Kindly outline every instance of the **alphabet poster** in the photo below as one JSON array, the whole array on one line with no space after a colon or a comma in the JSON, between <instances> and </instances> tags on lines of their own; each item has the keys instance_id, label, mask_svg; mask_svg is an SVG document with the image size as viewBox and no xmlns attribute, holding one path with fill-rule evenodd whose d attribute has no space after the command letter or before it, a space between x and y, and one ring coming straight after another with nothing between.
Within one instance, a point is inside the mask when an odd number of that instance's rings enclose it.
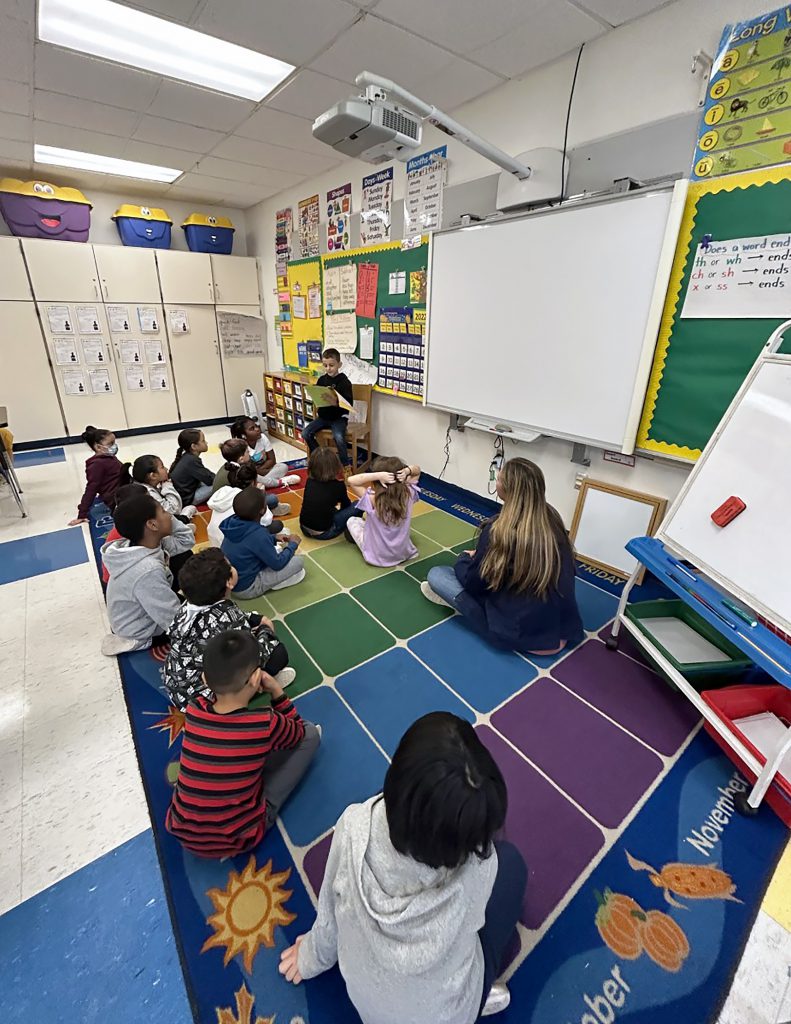
<instances>
[{"instance_id":1,"label":"alphabet poster","mask_svg":"<svg viewBox=\"0 0 791 1024\"><path fill-rule=\"evenodd\" d=\"M715 58L707 91L694 159L692 178L701 179L791 162L791 6L787 6L745 22L727 25L723 32Z\"/></svg>"},{"instance_id":2,"label":"alphabet poster","mask_svg":"<svg viewBox=\"0 0 791 1024\"><path fill-rule=\"evenodd\" d=\"M681 315L685 319L739 318L780 319L791 317L791 233L722 240L706 240L698 246Z\"/></svg>"}]
</instances>

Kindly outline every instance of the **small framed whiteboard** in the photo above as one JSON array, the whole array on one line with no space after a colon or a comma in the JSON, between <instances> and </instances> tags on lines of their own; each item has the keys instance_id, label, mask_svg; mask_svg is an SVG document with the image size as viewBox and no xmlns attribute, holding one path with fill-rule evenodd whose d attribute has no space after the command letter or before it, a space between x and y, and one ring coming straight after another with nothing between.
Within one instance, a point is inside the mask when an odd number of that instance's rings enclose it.
<instances>
[{"instance_id":1,"label":"small framed whiteboard","mask_svg":"<svg viewBox=\"0 0 791 1024\"><path fill-rule=\"evenodd\" d=\"M581 485L570 533L577 555L581 560L628 579L638 562L625 548L626 543L635 537L653 535L664 515L667 499L592 480L584 480ZM641 572L638 583L643 580Z\"/></svg>"}]
</instances>

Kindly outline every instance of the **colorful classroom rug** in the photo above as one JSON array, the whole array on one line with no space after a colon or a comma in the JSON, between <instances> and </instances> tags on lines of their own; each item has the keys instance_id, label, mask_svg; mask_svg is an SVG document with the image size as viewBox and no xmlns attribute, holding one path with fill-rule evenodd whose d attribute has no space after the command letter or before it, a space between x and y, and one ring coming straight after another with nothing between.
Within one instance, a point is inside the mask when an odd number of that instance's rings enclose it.
<instances>
[{"instance_id":1,"label":"colorful classroom rug","mask_svg":"<svg viewBox=\"0 0 791 1024\"><path fill-rule=\"evenodd\" d=\"M160 666L147 651L121 656L119 665L190 1001L198 1024L347 1024L358 1021L337 970L294 989L277 974L280 952L312 924L334 824L344 807L380 791L388 760L412 720L431 710L450 710L473 722L507 777L510 804L505 836L521 848L529 868L529 882L509 975L513 1004L499 1019L505 1024L610 1024L617 1019L649 1024L714 1022L788 832L767 808L749 820L734 812L733 797L746 783L700 728L694 709L635 657L633 647L609 653L599 635L615 614L617 583L582 565L576 587L587 636L577 648L555 658L528 658L490 649L446 610L423 600L418 585L433 564L448 564L472 541L476 525L491 512L492 504L428 477L413 522L412 534L420 553L414 562L391 571L369 567L345 540L303 543L309 573L302 584L251 603L275 620L298 674L289 691L303 716L323 726L322 746L313 767L258 850L225 862L203 861L183 851L162 826L178 765L182 716L168 705L160 689ZM110 525L106 516L92 515L91 532L97 548ZM296 517L301 496L297 489L286 496Z\"/></svg>"}]
</instances>

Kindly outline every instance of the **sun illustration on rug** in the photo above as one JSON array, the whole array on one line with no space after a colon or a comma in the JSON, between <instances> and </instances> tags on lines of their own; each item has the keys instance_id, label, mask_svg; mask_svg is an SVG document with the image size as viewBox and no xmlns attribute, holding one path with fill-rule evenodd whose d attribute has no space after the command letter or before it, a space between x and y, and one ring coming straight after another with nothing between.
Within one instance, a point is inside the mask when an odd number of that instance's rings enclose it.
<instances>
[{"instance_id":1,"label":"sun illustration on rug","mask_svg":"<svg viewBox=\"0 0 791 1024\"><path fill-rule=\"evenodd\" d=\"M275 927L288 925L297 917L283 907L292 894L292 890L286 890L281 887L290 878L291 868L279 873L273 872L271 859L257 872L255 856L251 856L247 865L240 874L233 870L229 874L227 888L211 888L206 892L217 912L206 920L215 932L203 945L201 953L211 948L225 946L224 965L226 966L233 957L241 953L246 971L251 972L253 961L260 946L273 947Z\"/></svg>"},{"instance_id":2,"label":"sun illustration on rug","mask_svg":"<svg viewBox=\"0 0 791 1024\"><path fill-rule=\"evenodd\" d=\"M148 727L151 730L156 730L168 733L168 746L170 747L184 730L185 720L185 713L173 706L170 706L166 714ZM159 715L159 712L143 712L146 716Z\"/></svg>"}]
</instances>

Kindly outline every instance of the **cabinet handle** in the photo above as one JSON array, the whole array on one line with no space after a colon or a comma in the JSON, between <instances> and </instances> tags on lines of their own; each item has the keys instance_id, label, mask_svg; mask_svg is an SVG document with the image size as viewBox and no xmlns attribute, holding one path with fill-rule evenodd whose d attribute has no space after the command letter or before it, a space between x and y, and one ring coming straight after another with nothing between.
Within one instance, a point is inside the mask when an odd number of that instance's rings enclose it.
<instances>
[{"instance_id":1,"label":"cabinet handle","mask_svg":"<svg viewBox=\"0 0 791 1024\"><path fill-rule=\"evenodd\" d=\"M105 298L108 298L108 290L105 279L102 279L102 286Z\"/></svg>"},{"instance_id":2,"label":"cabinet handle","mask_svg":"<svg viewBox=\"0 0 791 1024\"><path fill-rule=\"evenodd\" d=\"M213 300L214 298L214 288L212 283L210 282L208 286L210 292L210 296Z\"/></svg>"},{"instance_id":3,"label":"cabinet handle","mask_svg":"<svg viewBox=\"0 0 791 1024\"><path fill-rule=\"evenodd\" d=\"M217 301L221 301L221 293L218 285L215 282L215 285L214 285Z\"/></svg>"},{"instance_id":4,"label":"cabinet handle","mask_svg":"<svg viewBox=\"0 0 791 1024\"><path fill-rule=\"evenodd\" d=\"M97 298L101 298L96 279L93 279L93 286L96 299Z\"/></svg>"}]
</instances>

